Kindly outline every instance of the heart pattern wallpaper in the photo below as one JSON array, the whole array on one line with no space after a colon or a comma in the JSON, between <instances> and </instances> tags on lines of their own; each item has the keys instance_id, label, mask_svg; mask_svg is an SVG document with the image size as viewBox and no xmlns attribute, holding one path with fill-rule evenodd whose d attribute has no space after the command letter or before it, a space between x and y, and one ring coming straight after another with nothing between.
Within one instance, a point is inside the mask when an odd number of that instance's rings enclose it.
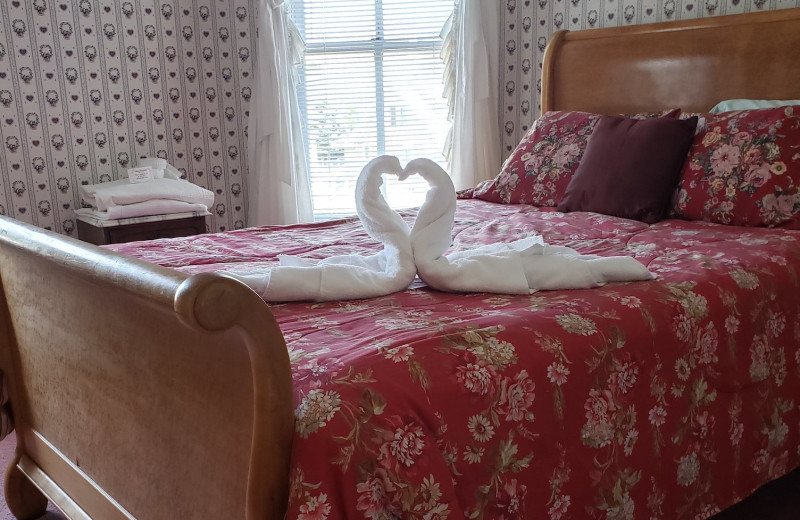
<instances>
[{"instance_id":1,"label":"heart pattern wallpaper","mask_svg":"<svg viewBox=\"0 0 800 520\"><path fill-rule=\"evenodd\" d=\"M503 154L508 155L540 114L541 70L545 47L550 36L559 29L577 30L668 21L796 7L800 6L800 0L498 0L503 2L502 56L501 63L502 76L500 108L503 115Z\"/></svg>"},{"instance_id":2,"label":"heart pattern wallpaper","mask_svg":"<svg viewBox=\"0 0 800 520\"><path fill-rule=\"evenodd\" d=\"M77 235L73 210L81 206L77 186L117 179L120 173L134 166L138 157L164 157L192 182L216 194L209 221L209 232L244 227L246 211L244 200L247 138L246 129L252 77L255 17L251 0L0 0L0 213L67 235Z\"/></svg>"}]
</instances>

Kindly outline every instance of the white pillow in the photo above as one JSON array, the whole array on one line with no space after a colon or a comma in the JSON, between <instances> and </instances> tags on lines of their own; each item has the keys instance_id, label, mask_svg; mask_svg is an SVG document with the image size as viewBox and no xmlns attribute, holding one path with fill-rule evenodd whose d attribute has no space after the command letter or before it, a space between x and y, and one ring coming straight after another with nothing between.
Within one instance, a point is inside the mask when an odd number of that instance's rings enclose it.
<instances>
[{"instance_id":1,"label":"white pillow","mask_svg":"<svg viewBox=\"0 0 800 520\"><path fill-rule=\"evenodd\" d=\"M723 100L710 110L710 113L714 114L731 111L770 108L792 105L800 105L800 100L763 100L741 99Z\"/></svg>"}]
</instances>

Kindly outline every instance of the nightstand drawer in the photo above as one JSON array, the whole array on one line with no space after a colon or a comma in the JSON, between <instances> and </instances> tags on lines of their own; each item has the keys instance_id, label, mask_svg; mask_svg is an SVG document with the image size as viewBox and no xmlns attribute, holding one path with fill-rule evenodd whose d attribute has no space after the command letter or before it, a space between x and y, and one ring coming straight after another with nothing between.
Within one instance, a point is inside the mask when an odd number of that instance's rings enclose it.
<instances>
[{"instance_id":1,"label":"nightstand drawer","mask_svg":"<svg viewBox=\"0 0 800 520\"><path fill-rule=\"evenodd\" d=\"M106 227L99 227L78 219L78 234L80 239L97 245L111 244L165 238L173 238L200 234L205 232L205 216L147 222L143 222Z\"/></svg>"},{"instance_id":2,"label":"nightstand drawer","mask_svg":"<svg viewBox=\"0 0 800 520\"><path fill-rule=\"evenodd\" d=\"M183 222L179 225L172 225L166 226L168 221L161 223L147 223L151 225L139 224L117 228L112 228L108 230L109 243L119 243L146 240L152 240L162 238L172 238L200 234L205 228L204 221L202 231L196 226Z\"/></svg>"}]
</instances>

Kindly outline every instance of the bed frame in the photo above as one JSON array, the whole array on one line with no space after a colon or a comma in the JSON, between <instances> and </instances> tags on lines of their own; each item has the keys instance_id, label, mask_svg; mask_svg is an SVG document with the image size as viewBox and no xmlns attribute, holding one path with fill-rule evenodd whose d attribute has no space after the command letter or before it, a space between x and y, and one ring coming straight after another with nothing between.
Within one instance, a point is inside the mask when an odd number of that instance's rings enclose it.
<instances>
[{"instance_id":1,"label":"bed frame","mask_svg":"<svg viewBox=\"0 0 800 520\"><path fill-rule=\"evenodd\" d=\"M9 508L19 519L33 519L43 514L48 498L71 519L282 519L286 507L294 416L290 365L284 340L268 306L253 291L231 278L208 274L189 276L4 218L0 218L0 367L6 375L19 446L6 475L5 492ZM608 113L629 113L676 107L703 112L724 98L800 98L800 68L795 50L800 48L800 8L689 21L555 34L545 54L542 110L571 109Z\"/></svg>"}]
</instances>

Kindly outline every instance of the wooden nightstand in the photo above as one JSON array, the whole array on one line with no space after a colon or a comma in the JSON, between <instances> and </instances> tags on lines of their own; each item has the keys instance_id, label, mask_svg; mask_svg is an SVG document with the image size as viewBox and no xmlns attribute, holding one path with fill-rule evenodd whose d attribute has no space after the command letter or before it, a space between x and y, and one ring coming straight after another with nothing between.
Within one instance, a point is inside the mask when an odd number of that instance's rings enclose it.
<instances>
[{"instance_id":1,"label":"wooden nightstand","mask_svg":"<svg viewBox=\"0 0 800 520\"><path fill-rule=\"evenodd\" d=\"M98 245L102 245L163 238L171 238L195 235L205 233L206 229L205 217L210 214L179 213L172 215L161 215L129 218L116 220L100 220L87 215L76 215L78 235L81 240Z\"/></svg>"}]
</instances>

